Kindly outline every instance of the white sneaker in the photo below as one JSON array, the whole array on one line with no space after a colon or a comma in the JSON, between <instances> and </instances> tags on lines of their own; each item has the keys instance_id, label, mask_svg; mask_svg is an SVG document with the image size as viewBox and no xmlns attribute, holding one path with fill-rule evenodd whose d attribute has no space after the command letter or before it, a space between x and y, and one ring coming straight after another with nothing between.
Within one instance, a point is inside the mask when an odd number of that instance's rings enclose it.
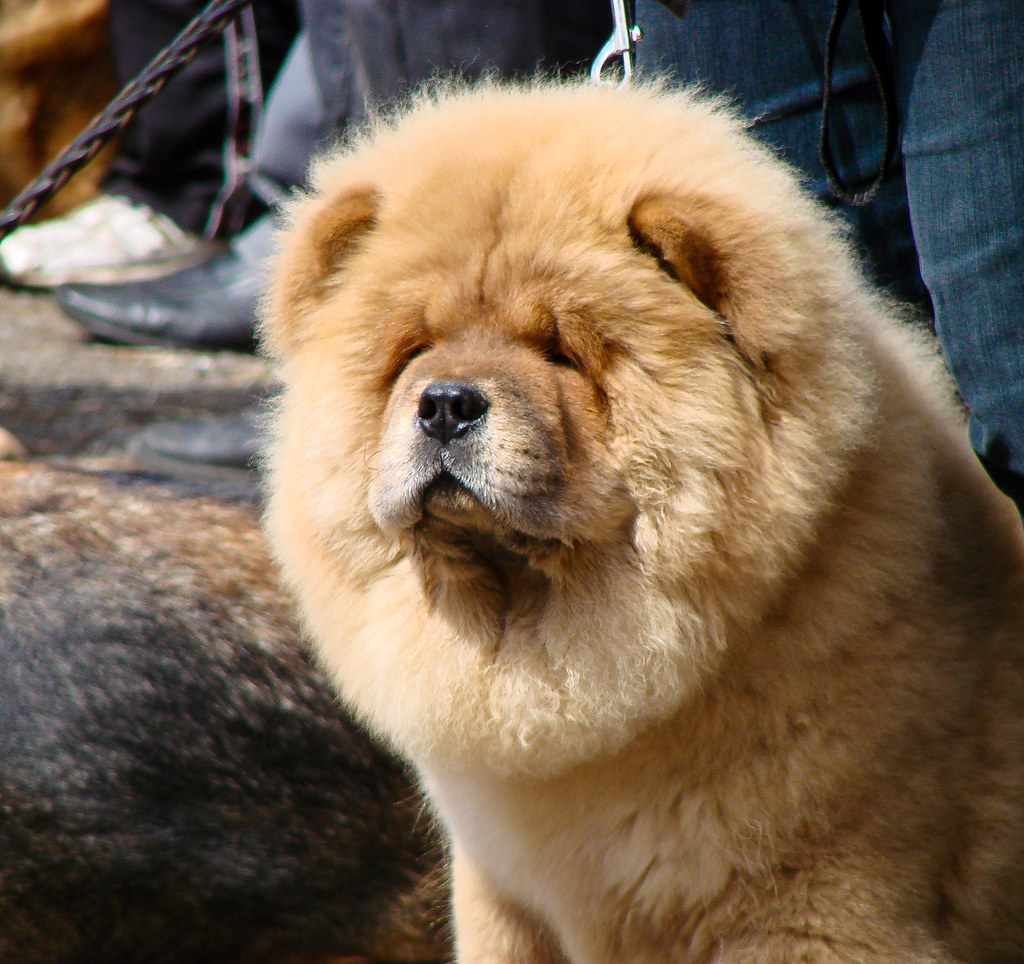
<instances>
[{"instance_id":1,"label":"white sneaker","mask_svg":"<svg viewBox=\"0 0 1024 964\"><path fill-rule=\"evenodd\" d=\"M154 278L197 262L209 253L215 244L180 228L169 218L144 205L116 195L101 195L61 217L17 229L0 242L0 277L13 284L33 288L51 288L61 284L83 282L116 283Z\"/></svg>"}]
</instances>

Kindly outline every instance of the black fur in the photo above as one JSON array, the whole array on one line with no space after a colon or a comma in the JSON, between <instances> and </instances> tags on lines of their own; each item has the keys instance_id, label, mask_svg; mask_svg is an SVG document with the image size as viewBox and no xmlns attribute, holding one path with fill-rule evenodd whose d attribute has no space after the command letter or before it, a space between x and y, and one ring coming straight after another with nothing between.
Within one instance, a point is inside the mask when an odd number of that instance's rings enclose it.
<instances>
[{"instance_id":1,"label":"black fur","mask_svg":"<svg viewBox=\"0 0 1024 964\"><path fill-rule=\"evenodd\" d=\"M0 960L25 964L307 961L348 954L405 959L438 958L446 948L438 923L444 898L437 850L419 798L403 766L355 727L300 644L287 601L277 588L251 508L123 481L18 467L0 472Z\"/></svg>"}]
</instances>

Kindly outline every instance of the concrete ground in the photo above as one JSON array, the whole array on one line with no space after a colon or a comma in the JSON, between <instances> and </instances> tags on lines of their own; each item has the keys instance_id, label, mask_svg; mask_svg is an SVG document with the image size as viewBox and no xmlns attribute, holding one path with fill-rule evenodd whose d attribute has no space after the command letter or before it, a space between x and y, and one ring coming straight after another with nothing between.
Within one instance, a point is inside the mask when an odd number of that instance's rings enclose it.
<instances>
[{"instance_id":1,"label":"concrete ground","mask_svg":"<svg viewBox=\"0 0 1024 964\"><path fill-rule=\"evenodd\" d=\"M64 466L95 470L123 470L135 468L129 449L130 437L152 422L230 412L246 406L255 397L268 393L273 385L266 362L250 354L127 347L99 343L59 311L50 295L13 290L0 285L0 429L13 436L13 440L0 433L0 457L18 454Z\"/></svg>"}]
</instances>

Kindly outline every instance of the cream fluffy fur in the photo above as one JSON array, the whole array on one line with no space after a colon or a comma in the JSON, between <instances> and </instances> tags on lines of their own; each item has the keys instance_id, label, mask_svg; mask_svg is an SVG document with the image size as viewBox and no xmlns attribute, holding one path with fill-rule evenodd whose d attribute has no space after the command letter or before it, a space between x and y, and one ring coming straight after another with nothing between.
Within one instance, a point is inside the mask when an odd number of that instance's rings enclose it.
<instances>
[{"instance_id":1,"label":"cream fluffy fur","mask_svg":"<svg viewBox=\"0 0 1024 964\"><path fill-rule=\"evenodd\" d=\"M270 464L269 531L319 649L351 707L413 760L454 842L458 958L463 962L976 962L1024 960L1024 555L1017 517L978 470L929 348L898 324L858 276L839 231L721 105L651 87L612 92L571 83L434 91L316 168L313 192L293 205L266 312L265 330L285 385ZM438 385L468 386L485 404L442 441L425 429L424 397Z\"/></svg>"}]
</instances>

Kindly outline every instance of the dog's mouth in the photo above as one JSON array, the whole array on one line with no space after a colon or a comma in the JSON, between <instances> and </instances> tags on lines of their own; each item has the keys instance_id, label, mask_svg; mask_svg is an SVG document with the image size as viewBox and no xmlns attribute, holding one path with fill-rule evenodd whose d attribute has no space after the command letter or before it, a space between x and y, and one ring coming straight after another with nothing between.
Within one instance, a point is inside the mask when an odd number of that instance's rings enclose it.
<instances>
[{"instance_id":1,"label":"dog's mouth","mask_svg":"<svg viewBox=\"0 0 1024 964\"><path fill-rule=\"evenodd\" d=\"M448 469L441 469L423 489L420 499L421 515L414 529L423 546L430 546L443 555L449 554L451 545L473 548L473 554L508 565L514 558L520 566L541 547L553 542L543 534L525 531L516 524L505 506L505 512L496 504L490 504L487 494L478 494Z\"/></svg>"},{"instance_id":2,"label":"dog's mouth","mask_svg":"<svg viewBox=\"0 0 1024 964\"><path fill-rule=\"evenodd\" d=\"M424 489L422 495L423 513L454 521L468 514L475 514L481 510L481 505L474 493L447 470L441 470Z\"/></svg>"},{"instance_id":3,"label":"dog's mouth","mask_svg":"<svg viewBox=\"0 0 1024 964\"><path fill-rule=\"evenodd\" d=\"M376 523L389 532L418 530L420 535L462 532L466 536L494 538L504 544L545 544L558 539L560 529L558 487L548 485L555 493L548 492L543 484L537 489L531 488L530 481L500 466L473 458L462 452L445 450L439 453L413 452L413 457L379 475L371 491L370 507Z\"/></svg>"}]
</instances>

